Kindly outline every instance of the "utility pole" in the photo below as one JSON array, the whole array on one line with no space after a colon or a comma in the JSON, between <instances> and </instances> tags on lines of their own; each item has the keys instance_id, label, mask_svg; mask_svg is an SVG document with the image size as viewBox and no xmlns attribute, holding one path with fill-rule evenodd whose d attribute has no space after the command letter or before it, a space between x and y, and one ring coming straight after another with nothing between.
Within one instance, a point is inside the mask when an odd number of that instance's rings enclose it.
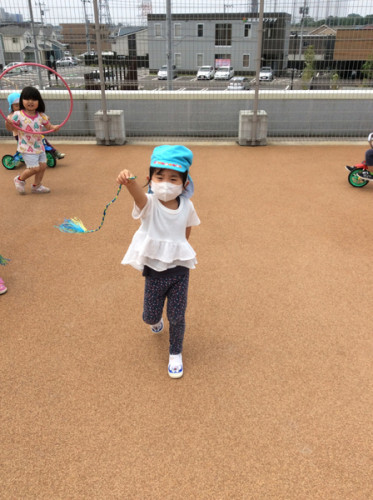
<instances>
[{"instance_id":1,"label":"utility pole","mask_svg":"<svg viewBox=\"0 0 373 500\"><path fill-rule=\"evenodd\" d=\"M33 37L34 45L35 62L39 64L40 64L40 60L38 46L37 37L35 32L35 28L33 12L32 7L31 0L28 0L29 9L31 25ZM40 89L43 89L43 83L41 75L40 67L36 67L38 68L38 72L39 84Z\"/></svg>"},{"instance_id":2,"label":"utility pole","mask_svg":"<svg viewBox=\"0 0 373 500\"><path fill-rule=\"evenodd\" d=\"M84 10L85 24L85 31L86 35L87 47L88 57L90 54L91 50L90 43L89 24L89 20L87 15L86 6L85 4L88 2L88 4L90 0L82 0Z\"/></svg>"},{"instance_id":3,"label":"utility pole","mask_svg":"<svg viewBox=\"0 0 373 500\"><path fill-rule=\"evenodd\" d=\"M166 5L166 13L167 35L167 90L173 90L173 60L172 62L173 56L172 30L172 21L171 16L172 18L171 5L171 0L167 0Z\"/></svg>"},{"instance_id":4,"label":"utility pole","mask_svg":"<svg viewBox=\"0 0 373 500\"><path fill-rule=\"evenodd\" d=\"M40 64L40 59L38 47L37 38L35 31L35 28L34 19L32 7L31 0L28 0L29 6L30 17L32 32L34 44L34 46L35 62L39 64Z\"/></svg>"},{"instance_id":5,"label":"utility pole","mask_svg":"<svg viewBox=\"0 0 373 500\"><path fill-rule=\"evenodd\" d=\"M306 0L304 0L304 4L303 7L300 7L299 11L301 15L301 29L299 47L299 52L298 56L299 62L299 71L301 68L301 60L302 52L303 46L302 48L303 42L303 35L304 19L306 15L307 17L309 10L308 6L307 8Z\"/></svg>"},{"instance_id":6,"label":"utility pole","mask_svg":"<svg viewBox=\"0 0 373 500\"><path fill-rule=\"evenodd\" d=\"M44 48L43 46L44 54L44 63L45 61L45 55L46 43L46 39L44 23L44 8L45 4L43 4L39 1L38 5L39 5L40 14L41 20L41 27L43 35L43 42Z\"/></svg>"},{"instance_id":7,"label":"utility pole","mask_svg":"<svg viewBox=\"0 0 373 500\"><path fill-rule=\"evenodd\" d=\"M99 0L98 8L99 12L99 20L100 24L104 24L106 17L106 24L111 28L113 25L110 12L109 3L108 5L108 0Z\"/></svg>"},{"instance_id":8,"label":"utility pole","mask_svg":"<svg viewBox=\"0 0 373 500\"><path fill-rule=\"evenodd\" d=\"M258 112L259 90L259 79L260 69L262 61L262 50L263 28L264 6L264 0L260 0L259 8L259 12L258 37L257 56L256 65L256 70L255 91L253 107L253 117L251 141L251 145L254 146L256 145L256 140L258 124Z\"/></svg>"}]
</instances>

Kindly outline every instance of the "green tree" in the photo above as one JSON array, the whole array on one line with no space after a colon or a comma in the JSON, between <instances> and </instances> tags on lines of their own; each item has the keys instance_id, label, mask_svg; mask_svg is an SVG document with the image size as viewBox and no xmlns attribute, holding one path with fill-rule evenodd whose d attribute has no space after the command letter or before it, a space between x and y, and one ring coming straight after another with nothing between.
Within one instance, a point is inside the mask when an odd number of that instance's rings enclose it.
<instances>
[{"instance_id":1,"label":"green tree","mask_svg":"<svg viewBox=\"0 0 373 500\"><path fill-rule=\"evenodd\" d=\"M331 80L332 78L332 89L334 90L338 89L339 74L337 72L333 74Z\"/></svg>"},{"instance_id":2,"label":"green tree","mask_svg":"<svg viewBox=\"0 0 373 500\"><path fill-rule=\"evenodd\" d=\"M309 45L306 50L304 54L305 64L303 71L302 78L304 88L307 88L308 84L308 83L312 78L314 76L315 70L314 66L315 62L315 53L313 45Z\"/></svg>"},{"instance_id":3,"label":"green tree","mask_svg":"<svg viewBox=\"0 0 373 500\"><path fill-rule=\"evenodd\" d=\"M367 60L366 60L362 66L362 73L364 77L364 79L372 79L373 77L373 52Z\"/></svg>"}]
</instances>

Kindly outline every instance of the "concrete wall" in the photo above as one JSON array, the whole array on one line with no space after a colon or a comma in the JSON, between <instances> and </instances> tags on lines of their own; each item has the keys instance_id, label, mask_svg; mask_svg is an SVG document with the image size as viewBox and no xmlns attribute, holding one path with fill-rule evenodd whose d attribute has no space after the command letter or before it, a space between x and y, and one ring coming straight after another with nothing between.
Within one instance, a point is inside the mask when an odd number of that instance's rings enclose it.
<instances>
[{"instance_id":1,"label":"concrete wall","mask_svg":"<svg viewBox=\"0 0 373 500\"><path fill-rule=\"evenodd\" d=\"M238 136L240 110L252 110L254 102L254 91L240 92L160 91L106 91L107 110L124 110L126 138L137 137L177 136L184 137L207 137L234 138ZM268 137L358 137L365 138L373 129L373 90L335 91L260 91L258 108L266 111L268 118ZM101 91L73 91L74 107L70 118L58 134L62 136L83 137L95 136L94 114L101 108ZM54 124L61 123L66 117L69 107L69 97L65 91L43 91L47 113ZM10 91L0 90L1 111L7 115L6 98ZM0 122L0 137L9 136L3 118Z\"/></svg>"}]
</instances>

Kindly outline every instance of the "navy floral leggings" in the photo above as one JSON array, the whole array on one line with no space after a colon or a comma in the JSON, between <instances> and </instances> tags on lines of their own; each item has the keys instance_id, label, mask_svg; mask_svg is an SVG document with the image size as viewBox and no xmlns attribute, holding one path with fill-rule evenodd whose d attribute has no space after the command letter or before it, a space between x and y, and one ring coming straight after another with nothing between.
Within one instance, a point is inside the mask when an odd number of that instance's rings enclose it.
<instances>
[{"instance_id":1,"label":"navy floral leggings","mask_svg":"<svg viewBox=\"0 0 373 500\"><path fill-rule=\"evenodd\" d=\"M183 275L168 276L159 278L146 276L145 281L144 303L143 318L144 322L151 325L157 324L161 319L166 297L167 297L167 316L169 323L169 335L170 341L169 354L178 354L182 352L183 342L185 330L185 315L187 304L187 300L189 277L189 272Z\"/></svg>"}]
</instances>

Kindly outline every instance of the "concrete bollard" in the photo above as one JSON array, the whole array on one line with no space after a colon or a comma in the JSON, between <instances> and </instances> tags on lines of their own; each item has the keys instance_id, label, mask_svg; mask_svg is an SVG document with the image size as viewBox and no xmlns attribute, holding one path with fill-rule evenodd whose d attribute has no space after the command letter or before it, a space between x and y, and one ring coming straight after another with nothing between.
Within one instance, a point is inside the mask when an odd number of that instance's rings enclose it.
<instances>
[{"instance_id":1,"label":"concrete bollard","mask_svg":"<svg viewBox=\"0 0 373 500\"><path fill-rule=\"evenodd\" d=\"M241 110L239 118L239 138L238 143L242 146L258 146L267 144L267 138L268 122L267 115L266 111L262 110L258 110L257 113L256 136L252 142L252 132L253 128L254 112L250 110Z\"/></svg>"},{"instance_id":2,"label":"concrete bollard","mask_svg":"<svg viewBox=\"0 0 373 500\"><path fill-rule=\"evenodd\" d=\"M126 143L126 139L124 118L124 114L123 110L111 110L107 112L109 136L109 144L107 144L105 136L105 127L103 111L96 111L94 119L95 123L96 141L97 144L101 145L122 145Z\"/></svg>"}]
</instances>

